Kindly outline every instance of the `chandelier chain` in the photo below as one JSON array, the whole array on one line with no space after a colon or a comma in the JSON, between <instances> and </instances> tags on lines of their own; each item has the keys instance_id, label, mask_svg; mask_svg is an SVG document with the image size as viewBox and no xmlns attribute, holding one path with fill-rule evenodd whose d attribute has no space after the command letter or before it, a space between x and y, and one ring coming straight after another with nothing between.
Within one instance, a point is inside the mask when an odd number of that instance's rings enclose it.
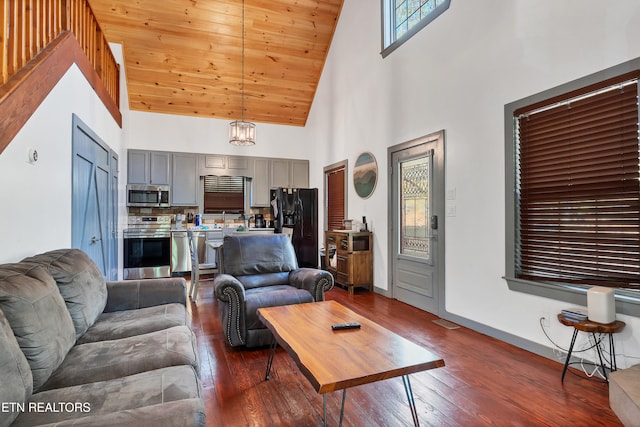
<instances>
[{"instance_id":1,"label":"chandelier chain","mask_svg":"<svg viewBox=\"0 0 640 427\"><path fill-rule=\"evenodd\" d=\"M244 107L245 95L244 84L245 62L245 1L243 0L242 3L242 42L241 75L241 91L242 95L241 102L241 112L242 122L244 122L244 111L245 111Z\"/></svg>"}]
</instances>

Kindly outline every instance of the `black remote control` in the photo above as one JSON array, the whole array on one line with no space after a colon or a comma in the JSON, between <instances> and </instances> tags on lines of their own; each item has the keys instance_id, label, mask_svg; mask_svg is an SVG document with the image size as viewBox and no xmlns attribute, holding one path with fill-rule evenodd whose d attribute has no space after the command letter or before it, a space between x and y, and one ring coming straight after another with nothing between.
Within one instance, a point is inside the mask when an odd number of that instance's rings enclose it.
<instances>
[{"instance_id":1,"label":"black remote control","mask_svg":"<svg viewBox=\"0 0 640 427\"><path fill-rule=\"evenodd\" d=\"M332 330L339 330L354 329L358 329L361 327L360 323L356 322L347 322L349 323L334 324L331 326Z\"/></svg>"}]
</instances>

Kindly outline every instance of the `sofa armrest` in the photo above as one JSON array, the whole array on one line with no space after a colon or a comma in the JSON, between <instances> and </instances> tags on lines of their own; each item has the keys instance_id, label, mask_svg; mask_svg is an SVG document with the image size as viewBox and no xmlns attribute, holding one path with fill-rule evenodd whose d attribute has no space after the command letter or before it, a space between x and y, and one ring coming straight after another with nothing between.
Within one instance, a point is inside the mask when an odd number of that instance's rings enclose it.
<instances>
[{"instance_id":1,"label":"sofa armrest","mask_svg":"<svg viewBox=\"0 0 640 427\"><path fill-rule=\"evenodd\" d=\"M221 306L220 315L225 335L230 345L235 346L244 345L246 336L245 313L245 291L243 285L234 277L228 274L220 274L213 280L214 292L215 297L222 302Z\"/></svg>"},{"instance_id":2,"label":"sofa armrest","mask_svg":"<svg viewBox=\"0 0 640 427\"><path fill-rule=\"evenodd\" d=\"M311 268L300 268L290 272L289 277L289 281L291 285L301 289L305 289L311 293L315 301L324 301L324 293L333 288L334 284L334 278L328 271Z\"/></svg>"},{"instance_id":3,"label":"sofa armrest","mask_svg":"<svg viewBox=\"0 0 640 427\"><path fill-rule=\"evenodd\" d=\"M174 278L150 279L117 281L107 282L107 303L104 312L110 312L148 307L172 303L179 303L186 306L187 296L186 280L183 278Z\"/></svg>"}]
</instances>

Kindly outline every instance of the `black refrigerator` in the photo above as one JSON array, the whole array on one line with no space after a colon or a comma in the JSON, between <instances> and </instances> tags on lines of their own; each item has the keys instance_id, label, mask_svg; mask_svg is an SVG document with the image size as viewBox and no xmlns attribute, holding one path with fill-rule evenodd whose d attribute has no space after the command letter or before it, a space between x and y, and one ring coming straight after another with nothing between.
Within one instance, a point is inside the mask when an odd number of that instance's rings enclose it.
<instances>
[{"instance_id":1,"label":"black refrigerator","mask_svg":"<svg viewBox=\"0 0 640 427\"><path fill-rule=\"evenodd\" d=\"M296 254L299 267L318 268L318 258L319 254L318 243L318 188L281 188L271 189L270 201L274 222L275 233L282 233L283 228L293 228L292 241Z\"/></svg>"}]
</instances>

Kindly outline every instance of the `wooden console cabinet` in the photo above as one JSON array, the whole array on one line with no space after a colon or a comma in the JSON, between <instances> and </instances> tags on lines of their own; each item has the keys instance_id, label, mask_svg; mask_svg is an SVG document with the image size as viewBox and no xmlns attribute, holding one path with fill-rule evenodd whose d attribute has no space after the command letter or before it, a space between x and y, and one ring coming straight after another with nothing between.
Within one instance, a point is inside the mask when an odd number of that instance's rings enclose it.
<instances>
[{"instance_id":1,"label":"wooden console cabinet","mask_svg":"<svg viewBox=\"0 0 640 427\"><path fill-rule=\"evenodd\" d=\"M337 249L332 259L327 258L326 269L333 275L336 283L348 287L349 294L354 294L354 287L367 287L371 292L373 288L373 237L371 232L361 232L345 230L325 231L325 248L327 256L331 253L333 248Z\"/></svg>"}]
</instances>

